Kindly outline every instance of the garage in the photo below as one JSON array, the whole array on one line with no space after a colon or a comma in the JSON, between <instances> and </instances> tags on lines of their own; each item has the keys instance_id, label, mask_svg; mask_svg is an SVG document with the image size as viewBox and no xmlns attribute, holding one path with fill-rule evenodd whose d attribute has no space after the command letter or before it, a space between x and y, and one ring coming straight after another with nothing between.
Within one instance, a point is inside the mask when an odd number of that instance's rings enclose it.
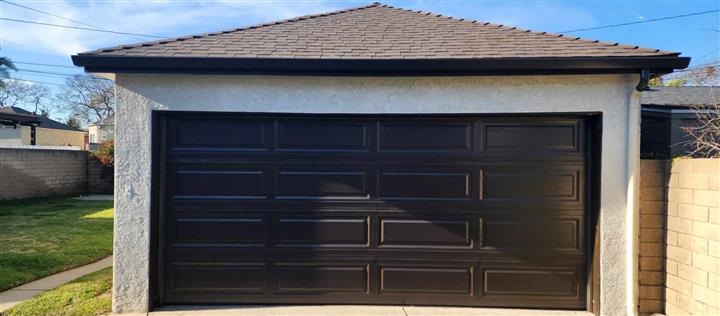
<instances>
[{"instance_id":1,"label":"garage","mask_svg":"<svg viewBox=\"0 0 720 316\"><path fill-rule=\"evenodd\" d=\"M639 248L640 94L653 78L688 66L690 59L677 52L591 40L374 4L205 34L97 49L72 56L74 64L116 82L113 313L144 313L155 310L195 311L197 305L219 304L254 312L249 306L271 305L262 311L273 312L276 305L310 304L329 314L327 305L424 305L504 308L527 308L515 314L592 312L597 315L633 315L638 313Z\"/></svg>"},{"instance_id":2,"label":"garage","mask_svg":"<svg viewBox=\"0 0 720 316\"><path fill-rule=\"evenodd\" d=\"M214 303L329 304L397 304L585 309L588 295L588 241L591 185L588 181L594 116L496 115L303 115L173 112L159 114L156 120L162 150L156 151L161 199L159 261L160 304Z\"/></svg>"}]
</instances>

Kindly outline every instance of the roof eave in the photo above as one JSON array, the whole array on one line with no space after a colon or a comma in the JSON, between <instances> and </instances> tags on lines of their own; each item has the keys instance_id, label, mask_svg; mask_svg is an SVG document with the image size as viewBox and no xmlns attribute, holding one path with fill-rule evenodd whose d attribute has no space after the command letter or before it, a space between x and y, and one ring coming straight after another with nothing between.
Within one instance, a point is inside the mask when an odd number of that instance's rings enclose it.
<instances>
[{"instance_id":1,"label":"roof eave","mask_svg":"<svg viewBox=\"0 0 720 316\"><path fill-rule=\"evenodd\" d=\"M654 74L670 73L675 69L682 69L687 67L690 61L690 57L668 56L626 57L553 57L531 58L493 58L471 59L448 58L418 59L344 59L256 58L184 57L147 57L82 55L72 55L73 63L89 72L102 73L181 73L267 75L347 75L354 76L401 75L436 76L459 75L508 75L541 74L579 74L636 73L643 69L648 69Z\"/></svg>"}]
</instances>

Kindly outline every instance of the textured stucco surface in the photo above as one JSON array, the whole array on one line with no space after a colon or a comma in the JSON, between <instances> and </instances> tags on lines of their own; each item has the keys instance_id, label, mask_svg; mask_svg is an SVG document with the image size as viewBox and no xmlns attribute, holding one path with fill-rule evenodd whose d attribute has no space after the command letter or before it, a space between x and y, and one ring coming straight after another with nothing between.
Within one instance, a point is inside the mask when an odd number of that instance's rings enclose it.
<instances>
[{"instance_id":1,"label":"textured stucco surface","mask_svg":"<svg viewBox=\"0 0 720 316\"><path fill-rule=\"evenodd\" d=\"M146 311L149 306L150 203L151 155L151 114L152 110L314 113L534 113L561 112L603 112L601 195L601 312L605 315L635 314L636 310L636 220L635 201L639 148L639 94L633 90L638 77L627 75L567 76L448 77L281 77L117 74L118 104L116 119L116 171L115 270L113 308L115 312Z\"/></svg>"}]
</instances>

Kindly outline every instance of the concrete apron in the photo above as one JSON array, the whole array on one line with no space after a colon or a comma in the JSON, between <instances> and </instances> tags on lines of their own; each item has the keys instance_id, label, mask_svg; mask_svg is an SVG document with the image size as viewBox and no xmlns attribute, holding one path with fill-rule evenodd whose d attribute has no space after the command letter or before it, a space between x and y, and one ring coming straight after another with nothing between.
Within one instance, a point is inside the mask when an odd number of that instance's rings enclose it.
<instances>
[{"instance_id":1,"label":"concrete apron","mask_svg":"<svg viewBox=\"0 0 720 316\"><path fill-rule=\"evenodd\" d=\"M197 316L201 315L216 316L334 316L454 316L489 316L532 315L545 316L553 315L568 316L593 316L591 312L582 311L511 309L477 308L445 307L395 306L349 305L323 305L313 306L309 305L279 306L211 306L184 305L182 306L165 306L147 314L122 314L126 315L179 316Z\"/></svg>"}]
</instances>

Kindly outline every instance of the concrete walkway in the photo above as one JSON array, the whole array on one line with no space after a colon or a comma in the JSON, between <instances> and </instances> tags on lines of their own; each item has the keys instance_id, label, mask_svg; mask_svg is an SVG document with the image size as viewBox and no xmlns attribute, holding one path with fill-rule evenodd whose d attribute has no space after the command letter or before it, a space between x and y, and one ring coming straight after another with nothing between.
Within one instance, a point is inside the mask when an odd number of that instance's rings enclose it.
<instances>
[{"instance_id":1,"label":"concrete walkway","mask_svg":"<svg viewBox=\"0 0 720 316\"><path fill-rule=\"evenodd\" d=\"M449 307L390 306L335 305L321 306L195 306L166 306L150 313L130 314L121 315L178 316L198 316L202 315L213 316L345 316L508 316L512 315L545 316L555 315L564 316L592 316L593 313L582 311L540 310L518 309L469 308Z\"/></svg>"},{"instance_id":2,"label":"concrete walkway","mask_svg":"<svg viewBox=\"0 0 720 316\"><path fill-rule=\"evenodd\" d=\"M37 280L0 293L0 313L24 301L34 297L44 292L55 288L71 281L77 278L102 269L108 267L112 266L112 256L111 256L94 263L66 271Z\"/></svg>"}]
</instances>

